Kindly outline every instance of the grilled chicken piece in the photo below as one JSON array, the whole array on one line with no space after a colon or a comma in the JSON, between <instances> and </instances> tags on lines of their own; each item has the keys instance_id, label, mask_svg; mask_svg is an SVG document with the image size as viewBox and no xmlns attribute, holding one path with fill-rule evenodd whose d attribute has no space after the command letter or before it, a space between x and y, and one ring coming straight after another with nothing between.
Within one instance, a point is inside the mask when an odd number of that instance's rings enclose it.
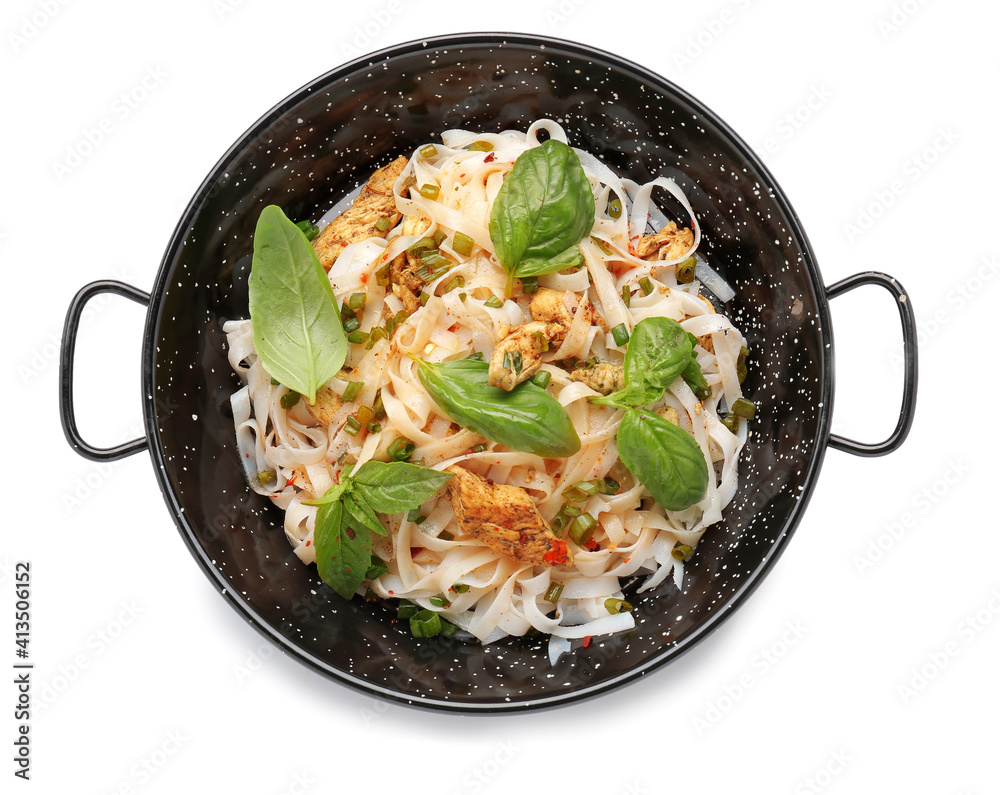
<instances>
[{"instance_id":1,"label":"grilled chicken piece","mask_svg":"<svg viewBox=\"0 0 1000 795\"><path fill-rule=\"evenodd\" d=\"M489 369L489 384L509 391L522 382L528 379L538 371L542 362L541 357L554 344L558 346L565 335L565 330L560 324L532 321L514 329L498 342L491 357Z\"/></svg>"},{"instance_id":2,"label":"grilled chicken piece","mask_svg":"<svg viewBox=\"0 0 1000 795\"><path fill-rule=\"evenodd\" d=\"M324 269L328 271L336 259L348 244L374 237L385 238L389 230L397 224L402 215L397 211L393 189L394 183L407 164L407 157L401 156L393 162L377 170L368 181L350 207L333 220L311 243ZM388 223L384 231L379 229L375 225L388 217Z\"/></svg>"},{"instance_id":3,"label":"grilled chicken piece","mask_svg":"<svg viewBox=\"0 0 1000 795\"><path fill-rule=\"evenodd\" d=\"M389 276L392 292L404 303L404 308L409 314L413 314L420 307L419 296L426 282L416 274L420 264L419 258L408 252L404 251L395 257L390 266ZM421 215L407 215L404 220L401 229L402 235L422 235L430 226L431 222L428 217Z\"/></svg>"},{"instance_id":4,"label":"grilled chicken piece","mask_svg":"<svg viewBox=\"0 0 1000 795\"><path fill-rule=\"evenodd\" d=\"M323 386L317 390L315 403L309 404L307 400L303 399L309 412L321 426L329 427L335 414L343 404L339 396L330 386Z\"/></svg>"},{"instance_id":5,"label":"grilled chicken piece","mask_svg":"<svg viewBox=\"0 0 1000 795\"><path fill-rule=\"evenodd\" d=\"M679 426L679 416L677 410L671 406L665 406L655 412L660 416L660 417L675 425Z\"/></svg>"},{"instance_id":6,"label":"grilled chicken piece","mask_svg":"<svg viewBox=\"0 0 1000 795\"><path fill-rule=\"evenodd\" d=\"M560 325L563 329L563 336L572 322L573 314L565 302L565 292L547 288L540 288L532 297L530 303L530 312L534 320L550 322Z\"/></svg>"},{"instance_id":7,"label":"grilled chicken piece","mask_svg":"<svg viewBox=\"0 0 1000 795\"><path fill-rule=\"evenodd\" d=\"M557 349L562 343L572 323L576 311L589 312L588 320L593 323L596 313L593 306L584 295L580 309L571 309L566 305L565 296L574 294L542 287L533 296L530 303L530 310L533 321L516 328L499 341L492 354L489 370L489 384L509 391L535 374L541 365L541 354L551 349Z\"/></svg>"},{"instance_id":8,"label":"grilled chicken piece","mask_svg":"<svg viewBox=\"0 0 1000 795\"><path fill-rule=\"evenodd\" d=\"M640 258L648 261L677 259L685 255L690 249L694 241L694 235L692 230L687 228L679 229L674 221L670 221L658 233L641 237L636 246L636 255Z\"/></svg>"},{"instance_id":9,"label":"grilled chicken piece","mask_svg":"<svg viewBox=\"0 0 1000 795\"><path fill-rule=\"evenodd\" d=\"M604 362L600 362L595 367L573 370L570 376L572 380L581 382L605 396L625 388L624 369L623 365Z\"/></svg>"},{"instance_id":10,"label":"grilled chicken piece","mask_svg":"<svg viewBox=\"0 0 1000 795\"><path fill-rule=\"evenodd\" d=\"M565 542L557 538L539 513L534 502L524 489L507 485L492 485L479 476L460 466L451 466L446 470L456 476L448 483L449 495L456 517L463 532L503 555L521 562L535 565L552 566L569 563L572 559Z\"/></svg>"}]
</instances>

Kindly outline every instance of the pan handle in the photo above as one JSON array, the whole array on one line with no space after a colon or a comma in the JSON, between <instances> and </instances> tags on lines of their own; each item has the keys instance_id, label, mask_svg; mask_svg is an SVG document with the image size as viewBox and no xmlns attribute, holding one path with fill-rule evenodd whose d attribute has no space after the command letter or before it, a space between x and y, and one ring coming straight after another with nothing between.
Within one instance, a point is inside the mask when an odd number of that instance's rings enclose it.
<instances>
[{"instance_id":1,"label":"pan handle","mask_svg":"<svg viewBox=\"0 0 1000 795\"><path fill-rule=\"evenodd\" d=\"M886 440L873 444L862 443L834 434L830 435L828 443L831 447L859 456L880 456L894 451L902 444L909 432L914 418L917 383L917 336L914 312L908 296L901 284L891 275L874 271L867 271L852 275L826 288L827 299L831 299L863 285L875 285L883 287L895 297L903 332L904 364L904 387L899 417L896 427Z\"/></svg>"},{"instance_id":2,"label":"pan handle","mask_svg":"<svg viewBox=\"0 0 1000 795\"><path fill-rule=\"evenodd\" d=\"M114 280L100 280L85 285L73 298L68 309L63 330L60 363L60 413L64 432L69 443L80 456L96 461L112 461L134 454L148 447L148 440L144 437L109 448L99 448L88 443L81 437L76 422L73 395L73 376L76 341L83 309L91 299L102 293L116 294L146 306L150 303L150 295L128 284Z\"/></svg>"}]
</instances>

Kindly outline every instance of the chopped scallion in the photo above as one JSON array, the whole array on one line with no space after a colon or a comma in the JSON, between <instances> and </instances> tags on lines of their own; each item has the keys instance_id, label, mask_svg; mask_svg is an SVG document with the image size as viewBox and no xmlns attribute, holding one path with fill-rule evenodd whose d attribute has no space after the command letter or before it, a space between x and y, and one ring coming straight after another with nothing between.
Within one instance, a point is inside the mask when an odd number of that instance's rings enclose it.
<instances>
[{"instance_id":1,"label":"chopped scallion","mask_svg":"<svg viewBox=\"0 0 1000 795\"><path fill-rule=\"evenodd\" d=\"M647 277L642 277L639 281L639 286L643 294L647 296L652 293L655 288L651 280Z\"/></svg>"},{"instance_id":2,"label":"chopped scallion","mask_svg":"<svg viewBox=\"0 0 1000 795\"><path fill-rule=\"evenodd\" d=\"M582 546L589 541L597 527L597 521L590 513L584 513L577 517L569 529L569 533L570 537L577 545Z\"/></svg>"},{"instance_id":3,"label":"chopped scallion","mask_svg":"<svg viewBox=\"0 0 1000 795\"><path fill-rule=\"evenodd\" d=\"M353 436L358 434L363 426L356 416L351 415L347 419L345 423L344 429L348 434Z\"/></svg>"},{"instance_id":4,"label":"chopped scallion","mask_svg":"<svg viewBox=\"0 0 1000 795\"><path fill-rule=\"evenodd\" d=\"M299 401L302 395L296 391L290 390L282 395L279 401L281 408L288 410L295 406Z\"/></svg>"},{"instance_id":5,"label":"chopped scallion","mask_svg":"<svg viewBox=\"0 0 1000 795\"><path fill-rule=\"evenodd\" d=\"M426 158L430 158L436 156L438 153L437 147L433 144L427 144L419 149L418 152L420 156Z\"/></svg>"},{"instance_id":6,"label":"chopped scallion","mask_svg":"<svg viewBox=\"0 0 1000 795\"><path fill-rule=\"evenodd\" d=\"M752 402L743 398L738 398L733 404L732 411L735 415L749 420L754 418L755 412L755 403Z\"/></svg>"},{"instance_id":7,"label":"chopped scallion","mask_svg":"<svg viewBox=\"0 0 1000 795\"><path fill-rule=\"evenodd\" d=\"M690 545L684 544L680 544L675 546L671 552L672 557L680 561L684 561L690 558L693 553L693 549Z\"/></svg>"},{"instance_id":8,"label":"chopped scallion","mask_svg":"<svg viewBox=\"0 0 1000 795\"><path fill-rule=\"evenodd\" d=\"M409 625L411 633L414 637L432 637L440 633L442 626L440 617L437 613L429 610L418 610L409 620Z\"/></svg>"},{"instance_id":9,"label":"chopped scallion","mask_svg":"<svg viewBox=\"0 0 1000 795\"><path fill-rule=\"evenodd\" d=\"M463 256L467 257L471 254L474 244L473 238L461 232L456 232L452 244L452 249L457 253Z\"/></svg>"},{"instance_id":10,"label":"chopped scallion","mask_svg":"<svg viewBox=\"0 0 1000 795\"><path fill-rule=\"evenodd\" d=\"M630 337L629 331L624 323L621 323L613 328L611 332L616 345L620 347L624 346L628 341Z\"/></svg>"},{"instance_id":11,"label":"chopped scallion","mask_svg":"<svg viewBox=\"0 0 1000 795\"><path fill-rule=\"evenodd\" d=\"M492 308L502 308L504 304L502 300L495 295L491 295L485 302L485 305Z\"/></svg>"},{"instance_id":12,"label":"chopped scallion","mask_svg":"<svg viewBox=\"0 0 1000 795\"><path fill-rule=\"evenodd\" d=\"M540 370L533 376L532 381L535 385L543 389L547 388L551 380L551 372L544 370Z\"/></svg>"},{"instance_id":13,"label":"chopped scallion","mask_svg":"<svg viewBox=\"0 0 1000 795\"><path fill-rule=\"evenodd\" d=\"M307 240L312 241L319 235L319 228L310 221L308 220L304 220L296 223L296 225L306 236Z\"/></svg>"},{"instance_id":14,"label":"chopped scallion","mask_svg":"<svg viewBox=\"0 0 1000 795\"><path fill-rule=\"evenodd\" d=\"M483 140L477 140L466 148L470 151L479 151L488 152L494 149L493 143Z\"/></svg>"},{"instance_id":15,"label":"chopped scallion","mask_svg":"<svg viewBox=\"0 0 1000 795\"><path fill-rule=\"evenodd\" d=\"M387 451L389 457L395 461L400 461L404 462L409 460L415 448L415 444L410 440L404 437L399 437L389 447Z\"/></svg>"},{"instance_id":16,"label":"chopped scallion","mask_svg":"<svg viewBox=\"0 0 1000 795\"><path fill-rule=\"evenodd\" d=\"M627 284L622 287L622 299L624 304L626 308L630 308L631 298L631 290Z\"/></svg>"},{"instance_id":17,"label":"chopped scallion","mask_svg":"<svg viewBox=\"0 0 1000 795\"><path fill-rule=\"evenodd\" d=\"M547 589L543 598L546 601L552 603L556 603L561 596L564 586L562 583L552 583Z\"/></svg>"},{"instance_id":18,"label":"chopped scallion","mask_svg":"<svg viewBox=\"0 0 1000 795\"><path fill-rule=\"evenodd\" d=\"M696 260L692 255L676 266L675 276L678 284L688 284L694 282Z\"/></svg>"},{"instance_id":19,"label":"chopped scallion","mask_svg":"<svg viewBox=\"0 0 1000 795\"><path fill-rule=\"evenodd\" d=\"M362 426L367 428L375 419L375 415L373 410L368 406L362 405L357 408L356 415Z\"/></svg>"},{"instance_id":20,"label":"chopped scallion","mask_svg":"<svg viewBox=\"0 0 1000 795\"><path fill-rule=\"evenodd\" d=\"M739 382L741 385L743 383L748 373L746 360L750 352L748 348L742 345L737 361L736 370Z\"/></svg>"},{"instance_id":21,"label":"chopped scallion","mask_svg":"<svg viewBox=\"0 0 1000 795\"><path fill-rule=\"evenodd\" d=\"M382 233L388 231L392 224L391 219L387 216L383 216L377 220L374 226L376 230Z\"/></svg>"},{"instance_id":22,"label":"chopped scallion","mask_svg":"<svg viewBox=\"0 0 1000 795\"><path fill-rule=\"evenodd\" d=\"M421 186L419 190L421 196L430 200L435 200L438 198L440 191L440 186L428 183Z\"/></svg>"},{"instance_id":23,"label":"chopped scallion","mask_svg":"<svg viewBox=\"0 0 1000 795\"><path fill-rule=\"evenodd\" d=\"M632 608L631 604L625 600L613 598L609 598L605 600L604 605L610 614L615 614L625 612L631 612Z\"/></svg>"},{"instance_id":24,"label":"chopped scallion","mask_svg":"<svg viewBox=\"0 0 1000 795\"><path fill-rule=\"evenodd\" d=\"M364 344L370 339L370 333L358 330L356 330L347 334L347 340L353 344Z\"/></svg>"},{"instance_id":25,"label":"chopped scallion","mask_svg":"<svg viewBox=\"0 0 1000 795\"><path fill-rule=\"evenodd\" d=\"M366 296L364 292L357 292L352 294L351 294L346 302L347 307L352 311L355 312L359 311L365 307L366 301Z\"/></svg>"},{"instance_id":26,"label":"chopped scallion","mask_svg":"<svg viewBox=\"0 0 1000 795\"><path fill-rule=\"evenodd\" d=\"M610 217L614 219L620 218L622 211L622 202L616 197L609 202L607 210Z\"/></svg>"},{"instance_id":27,"label":"chopped scallion","mask_svg":"<svg viewBox=\"0 0 1000 795\"><path fill-rule=\"evenodd\" d=\"M469 592L470 588L469 584L460 582L455 584L450 588L457 593L464 593Z\"/></svg>"},{"instance_id":28,"label":"chopped scallion","mask_svg":"<svg viewBox=\"0 0 1000 795\"><path fill-rule=\"evenodd\" d=\"M525 294L533 294L537 292L538 288L538 276L533 277L521 277L522 291Z\"/></svg>"},{"instance_id":29,"label":"chopped scallion","mask_svg":"<svg viewBox=\"0 0 1000 795\"><path fill-rule=\"evenodd\" d=\"M361 391L364 385L364 381L350 381L344 391L342 397L345 402L353 401Z\"/></svg>"}]
</instances>

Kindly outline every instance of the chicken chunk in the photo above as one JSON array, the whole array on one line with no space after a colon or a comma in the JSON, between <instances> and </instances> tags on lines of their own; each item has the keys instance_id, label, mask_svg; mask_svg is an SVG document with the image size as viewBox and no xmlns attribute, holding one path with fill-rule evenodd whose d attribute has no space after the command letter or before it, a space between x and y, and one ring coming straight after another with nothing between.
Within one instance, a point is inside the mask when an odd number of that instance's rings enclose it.
<instances>
[{"instance_id":1,"label":"chicken chunk","mask_svg":"<svg viewBox=\"0 0 1000 795\"><path fill-rule=\"evenodd\" d=\"M307 409L320 425L328 427L331 423L335 414L343 404L339 396L330 386L324 386L317 389L315 403L309 404L307 400L303 398Z\"/></svg>"},{"instance_id":2,"label":"chicken chunk","mask_svg":"<svg viewBox=\"0 0 1000 795\"><path fill-rule=\"evenodd\" d=\"M676 409L671 406L665 406L655 412L659 415L659 416L674 425L679 426L679 415Z\"/></svg>"},{"instance_id":3,"label":"chicken chunk","mask_svg":"<svg viewBox=\"0 0 1000 795\"><path fill-rule=\"evenodd\" d=\"M419 258L413 254L405 251L395 257L390 265L389 278L392 291L404 304L404 308L409 314L413 314L420 307L419 296L426 282L416 274L420 264ZM428 217L421 215L407 215L403 221L401 231L402 235L422 235L430 226L431 222Z\"/></svg>"},{"instance_id":4,"label":"chicken chunk","mask_svg":"<svg viewBox=\"0 0 1000 795\"><path fill-rule=\"evenodd\" d=\"M563 335L573 321L573 314L566 304L566 292L542 287L532 296L529 307L532 318L537 321L543 321L557 324L563 328Z\"/></svg>"},{"instance_id":5,"label":"chicken chunk","mask_svg":"<svg viewBox=\"0 0 1000 795\"><path fill-rule=\"evenodd\" d=\"M446 470L456 476L448 483L449 496L462 532L475 538L502 555L524 563L543 566L553 566L571 562L572 558L565 542L557 538L539 513L534 502L524 489L507 485L492 485L481 477L460 466L451 466Z\"/></svg>"},{"instance_id":6,"label":"chicken chunk","mask_svg":"<svg viewBox=\"0 0 1000 795\"><path fill-rule=\"evenodd\" d=\"M491 357L489 369L489 384L509 391L519 384L533 376L539 369L542 362L542 354L550 349L553 342L558 346L566 332L558 324L534 321L525 324L514 329L498 342Z\"/></svg>"},{"instance_id":7,"label":"chicken chunk","mask_svg":"<svg viewBox=\"0 0 1000 795\"><path fill-rule=\"evenodd\" d=\"M648 261L657 260L673 260L684 256L689 251L694 242L694 235L692 230L688 228L679 229L674 221L670 221L658 233L641 237L636 246L636 255L640 258Z\"/></svg>"},{"instance_id":8,"label":"chicken chunk","mask_svg":"<svg viewBox=\"0 0 1000 795\"><path fill-rule=\"evenodd\" d=\"M625 388L624 369L623 365L605 362L601 362L593 367L573 370L570 376L572 380L581 382L605 396Z\"/></svg>"},{"instance_id":9,"label":"chicken chunk","mask_svg":"<svg viewBox=\"0 0 1000 795\"><path fill-rule=\"evenodd\" d=\"M391 163L377 170L368 181L350 207L333 220L312 242L323 269L328 271L336 259L348 244L374 237L385 237L389 230L398 223L401 215L396 208L393 185L407 164L407 157L401 156ZM384 231L376 225L381 222L385 227Z\"/></svg>"},{"instance_id":10,"label":"chicken chunk","mask_svg":"<svg viewBox=\"0 0 1000 795\"><path fill-rule=\"evenodd\" d=\"M492 354L489 370L489 384L509 391L535 374L542 363L541 356L545 351L558 349L564 340L572 324L575 312L582 311L588 313L588 322L592 324L597 313L585 295L581 300L578 307L572 309L565 304L567 294L576 302L576 296L571 293L541 287L532 297L529 308L533 321L516 328L499 341Z\"/></svg>"}]
</instances>

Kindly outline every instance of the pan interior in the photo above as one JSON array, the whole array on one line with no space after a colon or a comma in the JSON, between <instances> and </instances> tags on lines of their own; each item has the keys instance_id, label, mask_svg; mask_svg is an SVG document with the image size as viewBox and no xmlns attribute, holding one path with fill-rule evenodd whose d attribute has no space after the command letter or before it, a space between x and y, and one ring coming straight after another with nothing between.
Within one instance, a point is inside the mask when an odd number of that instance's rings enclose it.
<instances>
[{"instance_id":1,"label":"pan interior","mask_svg":"<svg viewBox=\"0 0 1000 795\"><path fill-rule=\"evenodd\" d=\"M316 669L371 692L432 706L476 710L548 705L593 693L623 682L677 655L706 634L754 586L776 557L803 509L825 447L831 386L826 304L808 243L787 203L759 162L733 134L700 104L660 78L615 57L565 42L475 35L404 45L325 75L278 106L225 155L188 208L161 265L147 329L146 413L161 485L191 551L246 618ZM282 531L280 511L247 489L235 448L229 397L240 384L228 365L222 323L247 316L247 282L256 216L264 205L279 204L294 219L317 219L367 178L374 169L455 127L486 131L522 129L540 116L559 120L574 145L594 152L620 173L640 182L662 175L674 178L691 200L705 232L701 251L737 292L726 309L746 335L752 352L745 392L758 403L758 414L741 462L740 487L722 522L707 533L687 570L682 592L670 585L633 598L638 627L631 632L597 640L549 665L543 640L510 639L487 647L442 639L414 640L391 606L341 600L293 555ZM663 203L667 216L682 217L680 208Z\"/></svg>"}]
</instances>

